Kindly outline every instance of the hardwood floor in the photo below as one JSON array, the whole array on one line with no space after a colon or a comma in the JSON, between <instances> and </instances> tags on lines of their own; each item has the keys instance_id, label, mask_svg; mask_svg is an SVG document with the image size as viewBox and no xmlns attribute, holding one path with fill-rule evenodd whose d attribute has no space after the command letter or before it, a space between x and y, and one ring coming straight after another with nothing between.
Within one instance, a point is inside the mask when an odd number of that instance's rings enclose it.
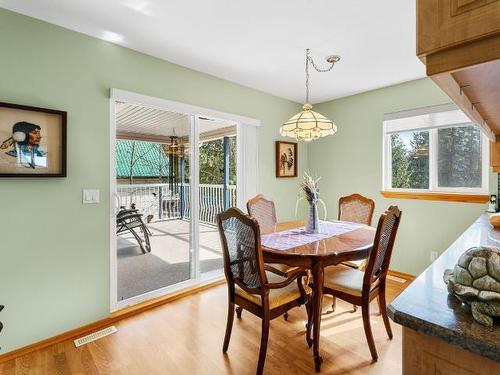
<instances>
[{"instance_id":1,"label":"hardwood floor","mask_svg":"<svg viewBox=\"0 0 500 375\"><path fill-rule=\"evenodd\" d=\"M241 321L235 318L229 350L226 355L221 352L226 320L227 286L221 285L167 304L116 323L119 332L78 348L69 340L1 364L0 371L1 375L36 374L193 374L255 374L259 350L261 320L244 311ZM379 356L378 362L372 363L362 324L361 312L349 313L352 306L339 300L335 313L323 314L321 330L321 349L324 360L321 374L401 374L401 349L402 344L401 327L391 322L394 334L393 340L388 339L381 316L377 315L378 309L374 300L372 307L372 329ZM312 350L308 349L305 339L305 307L290 310L288 322L280 318L272 320L264 374L315 374ZM409 284L388 280L387 297L389 302ZM331 310L331 297L325 296L323 305L324 311Z\"/></svg>"}]
</instances>

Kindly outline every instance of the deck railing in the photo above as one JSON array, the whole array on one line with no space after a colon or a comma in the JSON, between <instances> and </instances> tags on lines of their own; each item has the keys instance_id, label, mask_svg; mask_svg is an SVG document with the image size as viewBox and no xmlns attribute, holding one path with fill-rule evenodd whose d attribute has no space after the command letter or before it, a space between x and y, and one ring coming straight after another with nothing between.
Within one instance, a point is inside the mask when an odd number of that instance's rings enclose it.
<instances>
[{"instance_id":1,"label":"deck railing","mask_svg":"<svg viewBox=\"0 0 500 375\"><path fill-rule=\"evenodd\" d=\"M131 185L117 185L117 193L120 198L120 205L129 209L133 205L144 214L146 220L151 221L185 218L190 218L191 203L190 188L190 184L176 184L172 186L169 184L135 184ZM224 210L224 185L199 184L199 220L203 223L216 224L216 214ZM228 185L228 207L236 206L236 185Z\"/></svg>"}]
</instances>

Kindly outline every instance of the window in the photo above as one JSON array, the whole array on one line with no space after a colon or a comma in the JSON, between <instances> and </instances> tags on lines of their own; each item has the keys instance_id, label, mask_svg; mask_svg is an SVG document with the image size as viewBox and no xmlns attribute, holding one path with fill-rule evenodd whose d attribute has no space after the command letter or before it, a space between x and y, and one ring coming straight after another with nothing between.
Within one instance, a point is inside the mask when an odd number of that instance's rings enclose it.
<instances>
[{"instance_id":1,"label":"window","mask_svg":"<svg viewBox=\"0 0 500 375\"><path fill-rule=\"evenodd\" d=\"M437 130L438 144L437 167L438 183L438 187L451 188L476 188L480 189L482 186L482 163L481 146L482 140L480 129L475 125L466 125L447 128Z\"/></svg>"},{"instance_id":2,"label":"window","mask_svg":"<svg viewBox=\"0 0 500 375\"><path fill-rule=\"evenodd\" d=\"M383 187L384 191L431 192L470 194L488 194L488 140L479 127L471 122L464 114L453 105L445 105L385 115L384 123L384 180Z\"/></svg>"},{"instance_id":3,"label":"window","mask_svg":"<svg viewBox=\"0 0 500 375\"><path fill-rule=\"evenodd\" d=\"M399 189L429 189L429 131L410 131L391 134L391 151L392 187Z\"/></svg>"}]
</instances>

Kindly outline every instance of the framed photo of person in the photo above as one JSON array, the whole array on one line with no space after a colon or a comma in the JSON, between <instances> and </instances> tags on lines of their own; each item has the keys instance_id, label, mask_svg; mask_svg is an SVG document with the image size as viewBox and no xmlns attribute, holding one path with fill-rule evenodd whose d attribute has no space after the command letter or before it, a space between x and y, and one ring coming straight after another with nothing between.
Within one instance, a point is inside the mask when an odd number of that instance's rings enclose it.
<instances>
[{"instance_id":1,"label":"framed photo of person","mask_svg":"<svg viewBox=\"0 0 500 375\"><path fill-rule=\"evenodd\" d=\"M66 177L66 137L67 113L62 111L0 102L0 177Z\"/></svg>"},{"instance_id":2,"label":"framed photo of person","mask_svg":"<svg viewBox=\"0 0 500 375\"><path fill-rule=\"evenodd\" d=\"M297 143L292 142L276 141L276 178L291 177L297 177L298 151Z\"/></svg>"}]
</instances>

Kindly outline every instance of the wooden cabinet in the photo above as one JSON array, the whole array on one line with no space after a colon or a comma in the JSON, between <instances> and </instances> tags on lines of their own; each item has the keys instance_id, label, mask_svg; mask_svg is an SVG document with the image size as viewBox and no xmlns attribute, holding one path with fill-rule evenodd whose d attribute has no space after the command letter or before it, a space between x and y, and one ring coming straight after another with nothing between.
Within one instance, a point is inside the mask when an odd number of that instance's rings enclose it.
<instances>
[{"instance_id":1,"label":"wooden cabinet","mask_svg":"<svg viewBox=\"0 0 500 375\"><path fill-rule=\"evenodd\" d=\"M490 145L490 164L493 169L494 172L500 172L500 137L496 137L496 142L491 142Z\"/></svg>"},{"instance_id":2,"label":"wooden cabinet","mask_svg":"<svg viewBox=\"0 0 500 375\"><path fill-rule=\"evenodd\" d=\"M421 334L407 327L403 327L403 375L443 375L447 374L460 375L473 375L496 374L500 374L500 363L450 344L442 340L423 334Z\"/></svg>"},{"instance_id":3,"label":"wooden cabinet","mask_svg":"<svg viewBox=\"0 0 500 375\"><path fill-rule=\"evenodd\" d=\"M500 0L419 0L417 3L417 28L418 32L417 51L417 55L422 56L447 48L476 40L500 32Z\"/></svg>"},{"instance_id":4,"label":"wooden cabinet","mask_svg":"<svg viewBox=\"0 0 500 375\"><path fill-rule=\"evenodd\" d=\"M431 77L470 118L485 130L491 140L495 141L495 136L500 134L500 0L417 0L417 55L426 65L427 75Z\"/></svg>"}]
</instances>

